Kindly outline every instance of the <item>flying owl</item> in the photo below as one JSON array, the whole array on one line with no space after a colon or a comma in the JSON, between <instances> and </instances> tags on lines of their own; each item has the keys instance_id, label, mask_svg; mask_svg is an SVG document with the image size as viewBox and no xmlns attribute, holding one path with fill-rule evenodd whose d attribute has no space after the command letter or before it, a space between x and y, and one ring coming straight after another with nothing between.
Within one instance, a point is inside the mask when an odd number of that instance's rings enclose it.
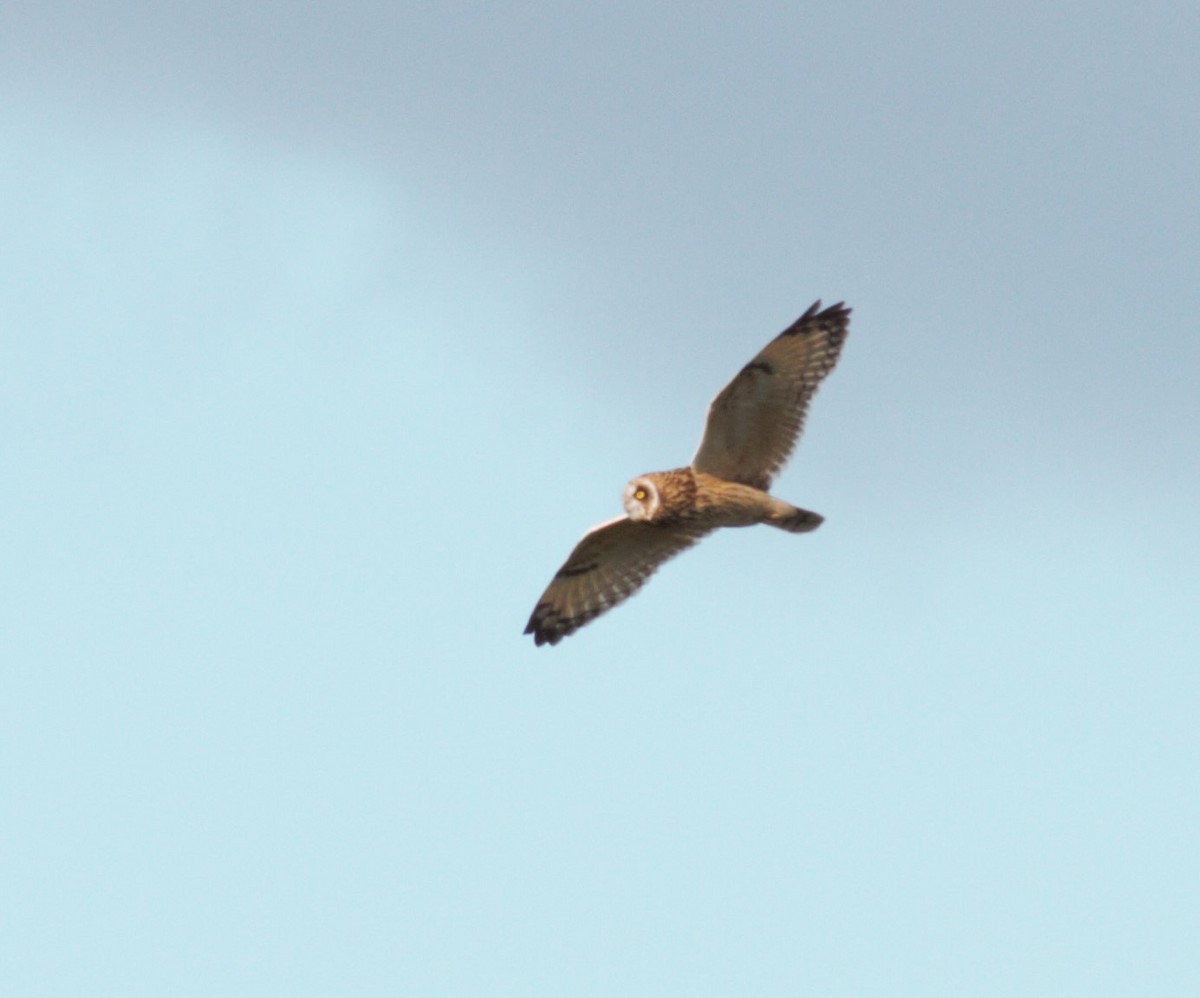
<instances>
[{"instance_id":1,"label":"flying owl","mask_svg":"<svg viewBox=\"0 0 1200 998\"><path fill-rule=\"evenodd\" d=\"M814 531L824 518L770 495L766 490L788 459L803 428L808 405L821 382L835 366L848 331L850 310L842 302L821 311L819 300L752 359L711 403L701 444L689 467L645 474L627 483L623 499L626 514L592 528L579 542L537 602L524 633L533 635L536 645L554 644L637 592L658 567L717 528L764 523L792 533Z\"/></svg>"}]
</instances>

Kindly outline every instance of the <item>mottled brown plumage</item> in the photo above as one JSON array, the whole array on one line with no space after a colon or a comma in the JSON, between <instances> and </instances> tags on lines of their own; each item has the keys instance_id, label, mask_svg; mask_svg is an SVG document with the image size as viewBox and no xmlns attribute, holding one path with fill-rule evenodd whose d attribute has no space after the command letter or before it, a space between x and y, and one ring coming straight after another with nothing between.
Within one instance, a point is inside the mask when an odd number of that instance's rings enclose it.
<instances>
[{"instance_id":1,"label":"mottled brown plumage","mask_svg":"<svg viewBox=\"0 0 1200 998\"><path fill-rule=\"evenodd\" d=\"M848 330L850 309L839 304L819 312L819 300L799 319L775 338L720 392L710 405L704 436L691 466L718 477L766 490L790 456L803 429L808 406L819 385L836 364Z\"/></svg>"},{"instance_id":2,"label":"mottled brown plumage","mask_svg":"<svg viewBox=\"0 0 1200 998\"><path fill-rule=\"evenodd\" d=\"M766 489L789 457L802 430L809 403L820 382L835 366L847 333L850 310L840 303L821 312L819 300L748 363L711 404L702 443L690 467L639 476L625 486L625 515L592 528L576 546L537 604L524 633L533 635L537 645L554 644L637 591L661 564L720 527L765 523L796 534L816 529L824 518L767 494Z\"/></svg>"}]
</instances>

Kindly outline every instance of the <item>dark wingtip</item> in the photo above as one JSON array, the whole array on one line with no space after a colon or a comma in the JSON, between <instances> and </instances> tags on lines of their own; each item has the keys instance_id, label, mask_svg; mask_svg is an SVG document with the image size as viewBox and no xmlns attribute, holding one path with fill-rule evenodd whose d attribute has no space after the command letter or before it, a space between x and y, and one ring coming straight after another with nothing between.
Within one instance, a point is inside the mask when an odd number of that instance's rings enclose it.
<instances>
[{"instance_id":1,"label":"dark wingtip","mask_svg":"<svg viewBox=\"0 0 1200 998\"><path fill-rule=\"evenodd\" d=\"M779 335L785 336L799 334L807 329L810 322L818 320L847 320L852 310L845 306L845 302L839 302L822 310L819 298L790 326Z\"/></svg>"},{"instance_id":2,"label":"dark wingtip","mask_svg":"<svg viewBox=\"0 0 1200 998\"><path fill-rule=\"evenodd\" d=\"M534 638L535 646L539 647L545 644L556 645L562 638L562 633L551 630L531 627L526 629L526 634L533 634Z\"/></svg>"},{"instance_id":3,"label":"dark wingtip","mask_svg":"<svg viewBox=\"0 0 1200 998\"><path fill-rule=\"evenodd\" d=\"M524 630L523 635L533 635L536 647L548 643L555 646L563 636L563 632L553 628L552 623L548 623L543 612L546 608L545 604L539 603L532 615Z\"/></svg>"},{"instance_id":4,"label":"dark wingtip","mask_svg":"<svg viewBox=\"0 0 1200 998\"><path fill-rule=\"evenodd\" d=\"M821 307L821 301L819 298L804 314L799 321L803 321L812 318L831 318L850 314L852 309L846 306L844 301L840 301L822 310Z\"/></svg>"}]
</instances>

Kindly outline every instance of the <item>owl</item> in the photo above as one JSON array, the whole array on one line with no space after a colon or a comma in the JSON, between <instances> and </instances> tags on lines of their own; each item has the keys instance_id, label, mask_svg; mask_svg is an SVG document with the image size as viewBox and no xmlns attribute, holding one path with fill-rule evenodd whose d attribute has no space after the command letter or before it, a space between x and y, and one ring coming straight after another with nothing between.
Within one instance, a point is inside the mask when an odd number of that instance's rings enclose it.
<instances>
[{"instance_id":1,"label":"owl","mask_svg":"<svg viewBox=\"0 0 1200 998\"><path fill-rule=\"evenodd\" d=\"M622 497L626 514L598 525L584 535L538 601L525 629L537 645L554 644L637 592L658 567L717 528L766 524L794 534L813 531L824 518L771 495L766 490L788 459L803 428L809 402L838 359L848 331L850 311L842 302L821 311L819 301L761 350L711 402L700 446L689 467L642 475L629 482Z\"/></svg>"}]
</instances>

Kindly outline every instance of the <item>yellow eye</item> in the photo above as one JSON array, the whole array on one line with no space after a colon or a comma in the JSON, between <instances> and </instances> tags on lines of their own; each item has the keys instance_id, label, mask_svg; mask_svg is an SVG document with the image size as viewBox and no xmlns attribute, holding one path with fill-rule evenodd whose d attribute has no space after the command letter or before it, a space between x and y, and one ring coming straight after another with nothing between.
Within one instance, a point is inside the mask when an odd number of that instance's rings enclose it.
<instances>
[{"instance_id":1,"label":"yellow eye","mask_svg":"<svg viewBox=\"0 0 1200 998\"><path fill-rule=\"evenodd\" d=\"M635 499L640 501L644 500L647 496L647 491L643 488L638 488L634 494Z\"/></svg>"}]
</instances>

